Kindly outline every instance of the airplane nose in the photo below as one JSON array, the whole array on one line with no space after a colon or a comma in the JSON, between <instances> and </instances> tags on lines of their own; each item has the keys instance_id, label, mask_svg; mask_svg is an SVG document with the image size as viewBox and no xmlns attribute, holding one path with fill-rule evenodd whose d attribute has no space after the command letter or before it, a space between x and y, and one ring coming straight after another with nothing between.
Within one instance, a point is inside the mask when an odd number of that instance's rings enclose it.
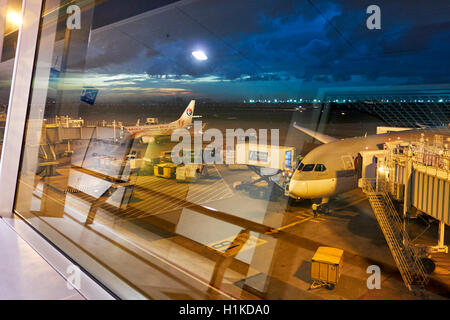
<instances>
[{"instance_id":1,"label":"airplane nose","mask_svg":"<svg viewBox=\"0 0 450 320\"><path fill-rule=\"evenodd\" d=\"M295 180L291 180L289 184L289 193L299 198L308 198L308 183L307 181Z\"/></svg>"}]
</instances>

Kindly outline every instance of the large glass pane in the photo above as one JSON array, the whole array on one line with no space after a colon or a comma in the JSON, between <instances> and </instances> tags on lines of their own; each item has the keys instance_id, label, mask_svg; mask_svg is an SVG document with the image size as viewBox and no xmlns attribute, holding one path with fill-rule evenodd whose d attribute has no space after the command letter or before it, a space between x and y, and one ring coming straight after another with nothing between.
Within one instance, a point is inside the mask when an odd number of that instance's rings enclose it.
<instances>
[{"instance_id":1,"label":"large glass pane","mask_svg":"<svg viewBox=\"0 0 450 320\"><path fill-rule=\"evenodd\" d=\"M17 44L18 31L22 18L21 8L22 2L21 0L1 0L0 3L0 150L3 143L4 130L8 105L11 86L11 81L13 72L14 60Z\"/></svg>"},{"instance_id":2,"label":"large glass pane","mask_svg":"<svg viewBox=\"0 0 450 320\"><path fill-rule=\"evenodd\" d=\"M449 117L449 2L378 1L378 10L350 1L280 1L240 0L146 1L142 0L78 1L47 0L43 11L15 211L108 288L122 298L144 297L156 299L366 299L414 299L403 283L397 265L365 194L358 187L359 167L377 175L377 162L364 166L360 163L382 153L388 140L410 139L418 132L398 133L372 137L379 126L418 127L439 127L447 142ZM336 290L307 290L316 278L312 258L321 245L344 250L344 259L338 283L326 283ZM421 220L410 220L411 239L434 246L436 228L423 231ZM371 291L367 288L367 268L375 264L382 269L383 289ZM434 297L443 297L442 286L429 286L426 291ZM381 30L375 16L381 9Z\"/></svg>"}]
</instances>

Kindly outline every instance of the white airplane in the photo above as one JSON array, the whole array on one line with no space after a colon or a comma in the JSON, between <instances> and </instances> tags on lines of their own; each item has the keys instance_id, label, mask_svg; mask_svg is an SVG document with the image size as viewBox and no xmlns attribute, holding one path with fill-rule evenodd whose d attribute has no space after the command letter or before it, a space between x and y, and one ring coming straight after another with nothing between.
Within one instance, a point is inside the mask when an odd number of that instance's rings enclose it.
<instances>
[{"instance_id":1,"label":"white airplane","mask_svg":"<svg viewBox=\"0 0 450 320\"><path fill-rule=\"evenodd\" d=\"M195 100L191 100L189 104L179 119L170 123L166 124L142 125L138 125L139 121L136 126L127 126L123 128L135 138L141 138L144 143L152 143L156 141L157 137L166 136L170 136L174 130L178 129L187 128L192 124L193 117L195 105Z\"/></svg>"},{"instance_id":2,"label":"white airplane","mask_svg":"<svg viewBox=\"0 0 450 320\"><path fill-rule=\"evenodd\" d=\"M295 128L311 136L324 144L315 148L304 157L301 163L295 171L289 183L287 191L290 198L297 200L304 199L310 199L316 202L325 203L331 198L343 193L357 188L358 178L358 174L356 166L356 162L359 152L369 150L382 150L386 142L397 140L407 141L415 135L419 133L432 134L450 134L450 128L434 129L418 129L367 136L342 139L340 140L311 130L294 124Z\"/></svg>"}]
</instances>

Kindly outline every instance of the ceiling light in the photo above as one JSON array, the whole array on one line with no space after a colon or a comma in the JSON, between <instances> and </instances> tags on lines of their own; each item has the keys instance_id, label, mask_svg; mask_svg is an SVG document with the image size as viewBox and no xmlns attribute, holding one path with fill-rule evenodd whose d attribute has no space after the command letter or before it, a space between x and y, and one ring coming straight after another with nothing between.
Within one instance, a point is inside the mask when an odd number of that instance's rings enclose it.
<instances>
[{"instance_id":1,"label":"ceiling light","mask_svg":"<svg viewBox=\"0 0 450 320\"><path fill-rule=\"evenodd\" d=\"M22 23L22 18L20 14L18 12L14 11L8 11L7 15L6 16L8 22L14 25L19 27Z\"/></svg>"},{"instance_id":2,"label":"ceiling light","mask_svg":"<svg viewBox=\"0 0 450 320\"><path fill-rule=\"evenodd\" d=\"M200 50L195 50L197 51L193 51L192 54L197 60L204 61L208 59L208 58L204 52Z\"/></svg>"}]
</instances>

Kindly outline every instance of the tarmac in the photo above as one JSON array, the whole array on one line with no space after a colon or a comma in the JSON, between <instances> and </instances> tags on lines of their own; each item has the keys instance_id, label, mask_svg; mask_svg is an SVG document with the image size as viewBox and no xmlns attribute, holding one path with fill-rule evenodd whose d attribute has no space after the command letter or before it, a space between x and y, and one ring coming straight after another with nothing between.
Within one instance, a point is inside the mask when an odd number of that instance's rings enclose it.
<instances>
[{"instance_id":1,"label":"tarmac","mask_svg":"<svg viewBox=\"0 0 450 320\"><path fill-rule=\"evenodd\" d=\"M125 288L130 288L151 299L315 299L448 299L450 291L448 271L450 263L449 254L436 255L437 267L424 297L413 296L405 287L366 196L358 189L341 195L330 202L330 214L322 214L314 218L309 200L289 205L284 195L258 197L233 187L237 182L253 179L255 174L249 170L232 170L224 165L212 165L208 167L208 177L195 182L183 183L150 175L136 175L127 183L115 181L103 173L80 168L74 158L71 163L65 160L57 167L55 176L41 178L30 175L22 177L22 184L17 198L24 199L33 194L31 202L18 202L17 210L39 229L48 229L47 236L78 261L95 277L114 292L126 292ZM311 259L319 246L329 246L344 249L343 268L339 282L333 290L322 288L311 290ZM317 144L298 132L288 129L279 134L283 145L294 145L303 154ZM423 242L432 244L436 239L436 227L425 230L419 221L412 221L412 230ZM381 268L381 289L369 289L367 268L373 264ZM210 119L208 125L226 129L230 121ZM327 131L347 128L353 135L354 125L338 124ZM287 119L275 120L268 127L279 127ZM245 121L233 125L246 128ZM249 119L248 126L256 123Z\"/></svg>"}]
</instances>

